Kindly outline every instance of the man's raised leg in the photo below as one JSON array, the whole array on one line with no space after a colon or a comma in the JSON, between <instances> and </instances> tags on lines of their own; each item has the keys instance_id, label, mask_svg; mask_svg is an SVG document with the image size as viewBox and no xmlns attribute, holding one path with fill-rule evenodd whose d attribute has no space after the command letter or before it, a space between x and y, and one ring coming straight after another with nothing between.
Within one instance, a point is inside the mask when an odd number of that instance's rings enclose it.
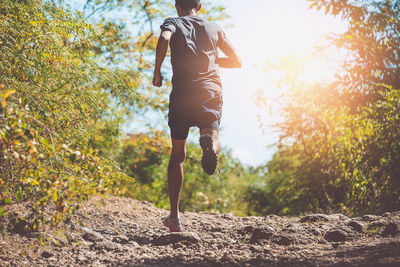
<instances>
[{"instance_id":1,"label":"man's raised leg","mask_svg":"<svg viewBox=\"0 0 400 267\"><path fill-rule=\"evenodd\" d=\"M203 169L208 175L212 175L215 171L217 166L217 160L218 162L217 155L220 150L220 144L218 138L218 131L211 128L205 128L200 130L200 145L203 151L202 164Z\"/></svg>"},{"instance_id":2,"label":"man's raised leg","mask_svg":"<svg viewBox=\"0 0 400 267\"><path fill-rule=\"evenodd\" d=\"M218 131L215 130L211 128L200 129L200 135L202 136L207 134L211 136L213 141L213 146L214 152L218 154L220 151L220 143L218 138L219 134Z\"/></svg>"}]
</instances>

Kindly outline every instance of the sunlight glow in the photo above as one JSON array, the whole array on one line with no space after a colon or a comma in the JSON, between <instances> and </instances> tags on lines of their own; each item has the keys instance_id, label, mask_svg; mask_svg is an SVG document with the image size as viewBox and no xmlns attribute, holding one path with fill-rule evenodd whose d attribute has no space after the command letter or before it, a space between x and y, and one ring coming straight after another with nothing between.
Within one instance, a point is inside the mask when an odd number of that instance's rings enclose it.
<instances>
[{"instance_id":1,"label":"sunlight glow","mask_svg":"<svg viewBox=\"0 0 400 267\"><path fill-rule=\"evenodd\" d=\"M284 68L305 84L324 81L331 78L339 66L338 56L333 50L326 53L317 53L314 47L326 45L323 36L332 33L340 33L346 31L346 24L339 19L328 16L321 12L308 9L308 1L290 0L281 1L277 0L253 0L244 2L240 0L221 0L220 3L227 6L235 27L225 30L243 61L243 68L239 70L221 70L224 89L224 116L222 121L223 131L221 135L222 143L233 148L233 154L248 163L255 164L268 160L273 153L273 149L266 147L278 141L278 133L274 132L269 126L280 120L279 113L272 109L258 107L254 101L258 94L262 94L268 103L275 103L283 92L276 86L276 82L283 77ZM286 64L281 72L271 69L270 65ZM265 121L269 125L260 125L260 121ZM260 126L264 127L264 135L260 129ZM250 139L243 140L245 136ZM236 140L241 140L239 145ZM251 153L242 152L247 151Z\"/></svg>"}]
</instances>

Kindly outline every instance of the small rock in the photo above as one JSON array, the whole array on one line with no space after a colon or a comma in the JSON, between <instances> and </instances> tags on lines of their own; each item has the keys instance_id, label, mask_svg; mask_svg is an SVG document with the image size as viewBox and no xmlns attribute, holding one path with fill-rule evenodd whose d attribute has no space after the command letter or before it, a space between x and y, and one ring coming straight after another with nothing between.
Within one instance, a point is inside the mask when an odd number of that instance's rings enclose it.
<instances>
[{"instance_id":1,"label":"small rock","mask_svg":"<svg viewBox=\"0 0 400 267\"><path fill-rule=\"evenodd\" d=\"M293 236L288 235L285 235L274 238L273 242L277 244L283 246L287 246L296 243L296 238L298 237L291 235Z\"/></svg>"},{"instance_id":2,"label":"small rock","mask_svg":"<svg viewBox=\"0 0 400 267\"><path fill-rule=\"evenodd\" d=\"M375 228L386 226L386 222L383 220L375 220L377 221L373 221L369 224L368 228L370 228L368 229Z\"/></svg>"},{"instance_id":3,"label":"small rock","mask_svg":"<svg viewBox=\"0 0 400 267\"><path fill-rule=\"evenodd\" d=\"M321 230L316 228L312 228L314 229L311 229L311 232L316 236L321 236L322 234Z\"/></svg>"},{"instance_id":4,"label":"small rock","mask_svg":"<svg viewBox=\"0 0 400 267\"><path fill-rule=\"evenodd\" d=\"M53 254L45 250L45 252L44 250L41 254L41 257L45 258L49 258L53 256Z\"/></svg>"},{"instance_id":5,"label":"small rock","mask_svg":"<svg viewBox=\"0 0 400 267\"><path fill-rule=\"evenodd\" d=\"M391 212L390 218L391 217L399 217L400 215L400 211L395 211L397 212Z\"/></svg>"},{"instance_id":6,"label":"small rock","mask_svg":"<svg viewBox=\"0 0 400 267\"><path fill-rule=\"evenodd\" d=\"M64 246L65 244L65 243L61 238L48 234L47 236L49 240L49 242L56 246Z\"/></svg>"},{"instance_id":7,"label":"small rock","mask_svg":"<svg viewBox=\"0 0 400 267\"><path fill-rule=\"evenodd\" d=\"M341 243L336 242L334 243L332 243L332 247L334 248L338 248L340 244Z\"/></svg>"},{"instance_id":8,"label":"small rock","mask_svg":"<svg viewBox=\"0 0 400 267\"><path fill-rule=\"evenodd\" d=\"M95 232L100 234L103 235L117 236L118 234L118 232L114 229L96 229L96 231Z\"/></svg>"},{"instance_id":9,"label":"small rock","mask_svg":"<svg viewBox=\"0 0 400 267\"><path fill-rule=\"evenodd\" d=\"M220 250L224 248L225 247L222 243L218 243L220 244L217 244L217 248Z\"/></svg>"},{"instance_id":10,"label":"small rock","mask_svg":"<svg viewBox=\"0 0 400 267\"><path fill-rule=\"evenodd\" d=\"M104 239L102 235L101 234L94 231L88 228L84 227L81 229L85 232L82 236L83 239L90 242L98 242L103 240Z\"/></svg>"},{"instance_id":11,"label":"small rock","mask_svg":"<svg viewBox=\"0 0 400 267\"><path fill-rule=\"evenodd\" d=\"M129 242L133 242L132 241L137 243L141 245L147 245L151 243L152 240L153 239L148 236L142 236L134 234L133 235L129 235L128 238L129 238Z\"/></svg>"},{"instance_id":12,"label":"small rock","mask_svg":"<svg viewBox=\"0 0 400 267\"><path fill-rule=\"evenodd\" d=\"M373 215L364 215L362 218L363 221L372 222L370 221L375 221L379 219L379 216Z\"/></svg>"},{"instance_id":13,"label":"small rock","mask_svg":"<svg viewBox=\"0 0 400 267\"><path fill-rule=\"evenodd\" d=\"M347 225L353 229L355 231L359 233L362 233L363 229L365 225L363 223L353 220L351 221L347 224Z\"/></svg>"},{"instance_id":14,"label":"small rock","mask_svg":"<svg viewBox=\"0 0 400 267\"><path fill-rule=\"evenodd\" d=\"M215 239L224 239L225 235L223 233L217 232L211 232L211 236Z\"/></svg>"},{"instance_id":15,"label":"small rock","mask_svg":"<svg viewBox=\"0 0 400 267\"><path fill-rule=\"evenodd\" d=\"M246 226L245 226L239 229L238 232L242 235L244 235L250 233L254 230L254 227L250 225Z\"/></svg>"},{"instance_id":16,"label":"small rock","mask_svg":"<svg viewBox=\"0 0 400 267\"><path fill-rule=\"evenodd\" d=\"M386 237L389 236L394 236L392 237L399 235L400 231L400 227L398 223L394 222L390 222L384 229L382 233L382 236Z\"/></svg>"},{"instance_id":17,"label":"small rock","mask_svg":"<svg viewBox=\"0 0 400 267\"><path fill-rule=\"evenodd\" d=\"M128 237L124 236L117 236L113 238L112 241L113 242L124 245L125 244L129 243L129 241L130 241Z\"/></svg>"},{"instance_id":18,"label":"small rock","mask_svg":"<svg viewBox=\"0 0 400 267\"><path fill-rule=\"evenodd\" d=\"M87 262L87 258L83 255L78 255L78 257L76 259L78 262L85 263Z\"/></svg>"},{"instance_id":19,"label":"small rock","mask_svg":"<svg viewBox=\"0 0 400 267\"><path fill-rule=\"evenodd\" d=\"M277 221L282 219L281 217L273 214L272 214L265 216L264 219L269 220Z\"/></svg>"},{"instance_id":20,"label":"small rock","mask_svg":"<svg viewBox=\"0 0 400 267\"><path fill-rule=\"evenodd\" d=\"M231 213L225 213L227 214L222 214L221 217L225 219L234 220L236 217Z\"/></svg>"},{"instance_id":21,"label":"small rock","mask_svg":"<svg viewBox=\"0 0 400 267\"><path fill-rule=\"evenodd\" d=\"M250 247L250 251L254 253L257 253L263 251L261 249L263 248L260 246L251 245Z\"/></svg>"},{"instance_id":22,"label":"small rock","mask_svg":"<svg viewBox=\"0 0 400 267\"><path fill-rule=\"evenodd\" d=\"M348 219L348 217L342 214L332 214L327 217L332 221L332 220L336 221L340 221L340 220L342 221Z\"/></svg>"},{"instance_id":23,"label":"small rock","mask_svg":"<svg viewBox=\"0 0 400 267\"><path fill-rule=\"evenodd\" d=\"M120 247L118 244L110 242L104 241L106 242L97 242L91 245L90 247L92 250L103 251L117 251L121 248Z\"/></svg>"},{"instance_id":24,"label":"small rock","mask_svg":"<svg viewBox=\"0 0 400 267\"><path fill-rule=\"evenodd\" d=\"M22 219L16 218L12 218L11 221L11 230L23 236L28 235L31 231L32 233L33 229L32 224L28 223L28 222Z\"/></svg>"},{"instance_id":25,"label":"small rock","mask_svg":"<svg viewBox=\"0 0 400 267\"><path fill-rule=\"evenodd\" d=\"M158 246L162 246L166 245L173 244L184 241L188 242L192 244L196 244L201 242L201 239L197 233L187 232L184 232L180 233L170 233L157 237L153 240L152 241L153 245Z\"/></svg>"},{"instance_id":26,"label":"small rock","mask_svg":"<svg viewBox=\"0 0 400 267\"><path fill-rule=\"evenodd\" d=\"M304 231L303 230L303 226L304 226L303 224L295 223L293 224L289 224L285 226L282 230L282 232L291 233L295 233Z\"/></svg>"},{"instance_id":27,"label":"small rock","mask_svg":"<svg viewBox=\"0 0 400 267\"><path fill-rule=\"evenodd\" d=\"M275 231L272 227L266 226L268 227L260 228L255 228L253 231L250 241L250 243L256 243L260 240L265 240L270 238L275 232Z\"/></svg>"},{"instance_id":28,"label":"small rock","mask_svg":"<svg viewBox=\"0 0 400 267\"><path fill-rule=\"evenodd\" d=\"M338 229L337 229L329 231L325 236L325 239L331 242L341 242L346 240L347 238L347 233L342 230Z\"/></svg>"},{"instance_id":29,"label":"small rock","mask_svg":"<svg viewBox=\"0 0 400 267\"><path fill-rule=\"evenodd\" d=\"M325 239L319 239L318 242L320 244L328 244L329 242Z\"/></svg>"},{"instance_id":30,"label":"small rock","mask_svg":"<svg viewBox=\"0 0 400 267\"><path fill-rule=\"evenodd\" d=\"M221 232L224 230L220 227L212 227L210 231L213 232Z\"/></svg>"},{"instance_id":31,"label":"small rock","mask_svg":"<svg viewBox=\"0 0 400 267\"><path fill-rule=\"evenodd\" d=\"M329 221L329 217L327 215L323 214L310 214L312 215L307 215L300 219L300 222L302 223L311 222L309 223L321 221L325 222Z\"/></svg>"},{"instance_id":32,"label":"small rock","mask_svg":"<svg viewBox=\"0 0 400 267\"><path fill-rule=\"evenodd\" d=\"M185 246L181 243L175 243L174 245L173 243L173 248L176 250L180 248L184 248Z\"/></svg>"}]
</instances>

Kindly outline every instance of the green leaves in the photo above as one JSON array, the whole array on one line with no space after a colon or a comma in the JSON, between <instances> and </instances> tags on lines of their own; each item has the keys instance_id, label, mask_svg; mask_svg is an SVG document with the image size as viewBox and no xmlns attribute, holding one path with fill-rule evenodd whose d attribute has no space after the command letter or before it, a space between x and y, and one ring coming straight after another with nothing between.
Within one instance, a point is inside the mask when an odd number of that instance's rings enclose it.
<instances>
[{"instance_id":1,"label":"green leaves","mask_svg":"<svg viewBox=\"0 0 400 267\"><path fill-rule=\"evenodd\" d=\"M348 31L337 37L333 43L344 54L349 55L344 59L343 66L333 83L304 86L289 69L286 83L279 84L288 89L283 97L285 106L283 113L284 121L277 126L282 134L279 151L268 165L269 169L266 178L266 185L252 190L260 199L255 205L260 211L296 214L307 211L315 212L376 213L396 210L400 205L400 188L399 175L400 129L399 112L400 42L398 35L400 28L399 17L400 6L394 1L353 1L309 0L311 8L321 9L331 15L339 15L348 22Z\"/></svg>"},{"instance_id":2,"label":"green leaves","mask_svg":"<svg viewBox=\"0 0 400 267\"><path fill-rule=\"evenodd\" d=\"M0 57L0 193L1 217L6 213L9 204L31 200L34 204L29 217L37 227L46 222L42 210L47 205L54 205L56 210L52 217L54 222L59 222L72 212L74 204L97 192L118 192L117 183L125 180L134 181L120 172L113 160L117 141L120 136L120 124L127 111L126 106L131 105L139 99L135 90L141 85L134 71L122 71L103 66L101 61L96 55L94 46L101 38L95 25L90 25L77 15L50 2L32 1L15 1L7 0L0 3L0 14L0 39L2 46Z\"/></svg>"}]
</instances>

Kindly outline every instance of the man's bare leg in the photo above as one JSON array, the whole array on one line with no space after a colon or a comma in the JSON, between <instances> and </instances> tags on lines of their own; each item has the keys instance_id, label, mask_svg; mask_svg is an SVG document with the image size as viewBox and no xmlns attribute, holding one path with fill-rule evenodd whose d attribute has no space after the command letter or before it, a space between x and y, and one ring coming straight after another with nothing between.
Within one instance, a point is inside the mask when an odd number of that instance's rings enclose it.
<instances>
[{"instance_id":1,"label":"man's bare leg","mask_svg":"<svg viewBox=\"0 0 400 267\"><path fill-rule=\"evenodd\" d=\"M170 211L170 216L175 218L179 216L179 202L180 194L184 179L183 164L186 154L186 140L178 140L172 139L172 150L170 160L168 167L168 184L170 203L171 213Z\"/></svg>"},{"instance_id":2,"label":"man's bare leg","mask_svg":"<svg viewBox=\"0 0 400 267\"><path fill-rule=\"evenodd\" d=\"M213 147L214 151L218 154L220 150L220 143L218 137L218 131L215 130L211 128L200 129L200 136L208 134L212 136L213 142Z\"/></svg>"}]
</instances>

